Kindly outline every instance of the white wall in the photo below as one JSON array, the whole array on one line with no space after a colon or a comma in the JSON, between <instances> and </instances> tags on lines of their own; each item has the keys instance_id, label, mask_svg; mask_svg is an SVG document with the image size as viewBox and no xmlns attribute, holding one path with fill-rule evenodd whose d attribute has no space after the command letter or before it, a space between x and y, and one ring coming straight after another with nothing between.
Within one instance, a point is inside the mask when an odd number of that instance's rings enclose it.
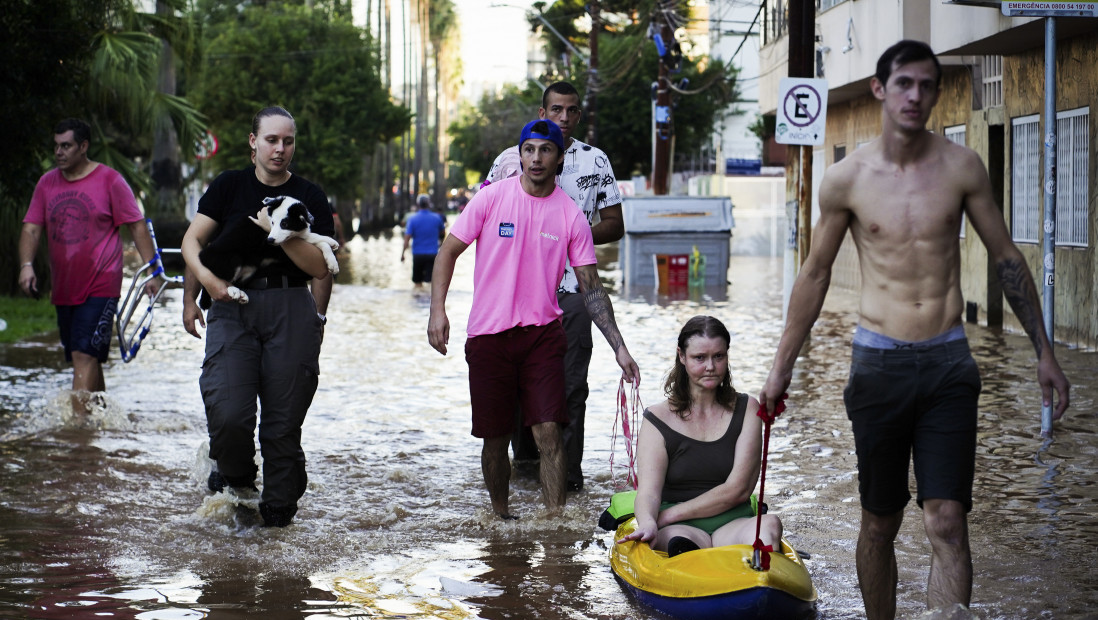
<instances>
[{"instance_id":1,"label":"white wall","mask_svg":"<svg viewBox=\"0 0 1098 620\"><path fill-rule=\"evenodd\" d=\"M752 35L744 35L758 11L758 3L739 0L710 0L708 8L709 18L709 44L711 56L726 64L730 59L739 72L737 83L742 101L738 103L720 119L715 137L717 156L717 172L723 175L725 158L756 159L761 158L761 142L747 127L754 123L759 112L758 104L760 80L759 57L761 17L751 29Z\"/></svg>"}]
</instances>

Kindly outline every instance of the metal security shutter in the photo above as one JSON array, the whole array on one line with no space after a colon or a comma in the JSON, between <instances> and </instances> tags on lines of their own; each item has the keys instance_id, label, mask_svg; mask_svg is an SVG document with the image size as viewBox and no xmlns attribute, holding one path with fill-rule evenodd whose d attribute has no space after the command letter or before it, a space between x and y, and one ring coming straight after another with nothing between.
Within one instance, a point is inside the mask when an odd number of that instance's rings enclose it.
<instances>
[{"instance_id":1,"label":"metal security shutter","mask_svg":"<svg viewBox=\"0 0 1098 620\"><path fill-rule=\"evenodd\" d=\"M1056 245L1079 247L1088 247L1089 221L1087 209L1089 158L1089 107L1057 113L1057 150Z\"/></svg>"},{"instance_id":2,"label":"metal security shutter","mask_svg":"<svg viewBox=\"0 0 1098 620\"><path fill-rule=\"evenodd\" d=\"M982 59L982 79L983 109L1003 106L1002 69L1002 56L996 55L985 55Z\"/></svg>"},{"instance_id":3,"label":"metal security shutter","mask_svg":"<svg viewBox=\"0 0 1098 620\"><path fill-rule=\"evenodd\" d=\"M1039 223L1041 196L1041 148L1039 121L1039 114L1012 119L1012 164L1011 168L1012 180L1011 205L1012 238L1015 242L1032 243L1039 243Z\"/></svg>"}]
</instances>

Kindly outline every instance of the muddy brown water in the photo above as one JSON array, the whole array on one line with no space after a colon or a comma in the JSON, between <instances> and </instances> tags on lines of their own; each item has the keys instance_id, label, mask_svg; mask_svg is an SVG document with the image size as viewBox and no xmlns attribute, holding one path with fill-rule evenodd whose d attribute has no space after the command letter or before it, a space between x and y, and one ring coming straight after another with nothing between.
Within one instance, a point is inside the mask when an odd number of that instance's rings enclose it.
<instances>
[{"instance_id":1,"label":"muddy brown water","mask_svg":"<svg viewBox=\"0 0 1098 620\"><path fill-rule=\"evenodd\" d=\"M461 350L472 289L472 252L460 260L448 304L452 324L451 355L441 357L426 344L429 297L411 290L410 263L400 264L400 234L353 239L335 290L321 361L321 383L303 430L310 482L294 525L284 529L241 527L235 504L255 501L205 491L205 423L197 384L203 344L181 330L178 290L157 310L152 334L133 363L107 365L108 397L89 419L74 419L66 406L71 375L52 336L0 348L0 618L250 618L633 619L658 617L629 598L615 580L606 561L611 537L595 524L611 493L623 487L624 450L619 436L613 477L609 465L619 371L596 330L584 463L586 486L557 518L541 514L538 485L525 479L512 480L512 507L523 519L506 524L491 517L479 467L479 442L470 436L467 374ZM1073 386L1073 405L1049 444L1039 438L1039 401L1032 348L1022 335L968 325L967 332L983 375L975 508L970 517L975 574L972 611L981 619L1098 618L1098 519L1095 515L1098 475L1094 406L1098 358L1094 353L1057 348ZM808 564L819 595L819 619L864 617L853 563L859 514L853 446L841 399L856 316L853 295L833 290L794 376L788 411L775 423L765 498L782 517L793 545L812 553ZM680 324L696 313L720 317L733 332L732 360L736 387L757 394L780 336L781 259L732 257L727 288L672 301L644 287L622 290L615 248L599 250L603 278L612 292L619 325L642 370L641 400L657 402ZM929 555L918 510L912 502L897 544L900 617L922 614Z\"/></svg>"}]
</instances>

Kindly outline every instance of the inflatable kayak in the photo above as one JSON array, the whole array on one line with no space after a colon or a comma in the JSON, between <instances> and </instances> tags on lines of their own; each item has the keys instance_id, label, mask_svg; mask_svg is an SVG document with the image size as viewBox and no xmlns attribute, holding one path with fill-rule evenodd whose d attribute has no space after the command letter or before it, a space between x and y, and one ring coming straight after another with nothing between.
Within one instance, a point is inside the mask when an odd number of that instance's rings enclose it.
<instances>
[{"instance_id":1,"label":"inflatable kayak","mask_svg":"<svg viewBox=\"0 0 1098 620\"><path fill-rule=\"evenodd\" d=\"M613 545L610 552L610 563L615 576L638 601L670 616L691 620L757 618L778 619L812 617L815 613L817 594L807 570L799 554L783 538L781 552L770 552L770 568L766 571L756 571L751 567L753 546L745 544L695 550L670 558L663 552L654 551L647 543L632 541ZM634 531L636 522L631 518L619 526L615 533L615 542Z\"/></svg>"}]
</instances>

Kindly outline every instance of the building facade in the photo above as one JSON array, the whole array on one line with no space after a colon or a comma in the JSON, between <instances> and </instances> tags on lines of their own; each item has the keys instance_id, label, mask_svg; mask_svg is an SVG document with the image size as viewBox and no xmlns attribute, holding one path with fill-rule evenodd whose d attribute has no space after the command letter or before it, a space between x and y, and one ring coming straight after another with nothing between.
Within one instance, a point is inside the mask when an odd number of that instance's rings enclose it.
<instances>
[{"instance_id":1,"label":"building facade","mask_svg":"<svg viewBox=\"0 0 1098 620\"><path fill-rule=\"evenodd\" d=\"M813 204L825 168L880 134L881 120L880 104L869 91L878 55L902 38L926 41L937 52L944 67L940 98L928 128L977 151L987 166L996 197L1011 235L1025 256L1043 297L1043 262L1042 258L1044 159L1044 18L1004 17L998 8L918 0L820 0L815 20L817 75L829 81L825 145L813 149ZM1056 17L1057 201L1055 268L1055 338L1058 342L1089 348L1098 347L1098 256L1095 252L1095 229L1098 224L1098 158L1093 154L1098 137L1091 115L1098 105L1098 18ZM969 320L1021 329L1004 299L982 243L966 219L961 225L962 287ZM786 76L789 42L781 22L788 0L769 0L766 39L760 51L760 108L771 115L776 111L779 79ZM860 285L855 247L848 237L833 270L833 285L857 289Z\"/></svg>"}]
</instances>

